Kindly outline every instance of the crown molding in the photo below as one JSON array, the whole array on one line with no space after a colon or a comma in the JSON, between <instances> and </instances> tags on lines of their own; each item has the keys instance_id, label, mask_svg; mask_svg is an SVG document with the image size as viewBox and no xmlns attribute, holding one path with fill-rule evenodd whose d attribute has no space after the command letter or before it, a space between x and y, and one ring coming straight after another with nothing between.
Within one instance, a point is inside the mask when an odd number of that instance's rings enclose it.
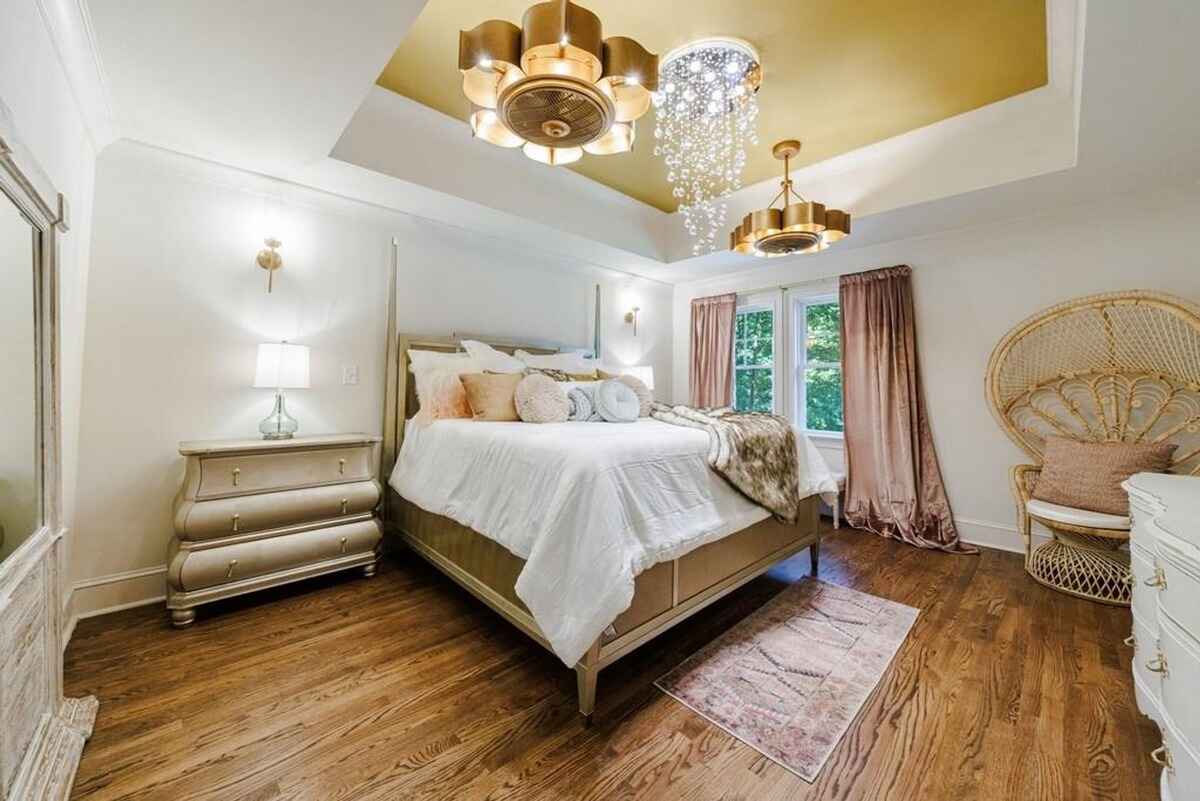
<instances>
[{"instance_id":1,"label":"crown molding","mask_svg":"<svg viewBox=\"0 0 1200 801\"><path fill-rule=\"evenodd\" d=\"M96 39L87 0L35 0L94 149L98 152L116 139L119 135L108 83Z\"/></svg>"}]
</instances>

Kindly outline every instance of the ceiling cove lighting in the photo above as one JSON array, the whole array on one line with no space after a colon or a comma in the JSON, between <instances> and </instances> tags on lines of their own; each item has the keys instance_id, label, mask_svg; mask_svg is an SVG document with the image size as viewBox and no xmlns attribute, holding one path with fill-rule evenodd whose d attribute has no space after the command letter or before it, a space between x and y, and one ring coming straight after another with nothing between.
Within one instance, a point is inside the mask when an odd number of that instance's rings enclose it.
<instances>
[{"instance_id":1,"label":"ceiling cove lighting","mask_svg":"<svg viewBox=\"0 0 1200 801\"><path fill-rule=\"evenodd\" d=\"M649 110L652 94L658 85L658 58L632 39L618 36L602 39L600 17L566 0L555 0L532 5L524 14L521 28L505 20L489 20L469 31L459 31L459 61L463 91L471 104L470 125L473 135L500 147L521 148L527 157L552 166L578 161L583 154L608 155L631 151L635 137L635 121Z\"/></svg>"},{"instance_id":2,"label":"ceiling cove lighting","mask_svg":"<svg viewBox=\"0 0 1200 801\"><path fill-rule=\"evenodd\" d=\"M801 142L797 140L785 140L776 144L771 151L774 157L784 162L784 174L780 191L766 208L753 211L745 216L741 223L729 234L729 246L734 252L770 258L795 254L816 253L851 234L851 214L837 209L828 209L821 203L807 201L793 189L793 183L790 177L790 159L800 152ZM779 208L774 208L777 200L780 204Z\"/></svg>"},{"instance_id":3,"label":"ceiling cove lighting","mask_svg":"<svg viewBox=\"0 0 1200 801\"><path fill-rule=\"evenodd\" d=\"M657 114L655 155L663 158L670 184L696 255L716 250L721 230L727 225L725 197L741 187L741 178L746 159L746 147L758 144L756 121L758 113L757 93L762 80L762 69L757 51L750 44L736 39L717 37L695 41L669 52L662 62L658 90L654 96Z\"/></svg>"}]
</instances>

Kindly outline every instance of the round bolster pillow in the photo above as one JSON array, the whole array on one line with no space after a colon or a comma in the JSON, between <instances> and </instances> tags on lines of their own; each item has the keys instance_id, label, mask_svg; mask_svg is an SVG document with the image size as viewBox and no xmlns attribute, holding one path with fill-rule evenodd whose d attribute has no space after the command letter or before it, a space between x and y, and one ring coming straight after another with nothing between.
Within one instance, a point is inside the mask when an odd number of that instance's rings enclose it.
<instances>
[{"instance_id":1,"label":"round bolster pillow","mask_svg":"<svg viewBox=\"0 0 1200 801\"><path fill-rule=\"evenodd\" d=\"M514 404L521 420L530 423L543 423L566 422L570 406L566 394L559 384L548 376L534 373L526 376L520 380L515 389Z\"/></svg>"},{"instance_id":2,"label":"round bolster pillow","mask_svg":"<svg viewBox=\"0 0 1200 801\"><path fill-rule=\"evenodd\" d=\"M608 380L601 382L595 393L595 403L596 411L607 422L634 422L638 419L640 410L640 402L634 390L626 384L618 380Z\"/></svg>"}]
</instances>

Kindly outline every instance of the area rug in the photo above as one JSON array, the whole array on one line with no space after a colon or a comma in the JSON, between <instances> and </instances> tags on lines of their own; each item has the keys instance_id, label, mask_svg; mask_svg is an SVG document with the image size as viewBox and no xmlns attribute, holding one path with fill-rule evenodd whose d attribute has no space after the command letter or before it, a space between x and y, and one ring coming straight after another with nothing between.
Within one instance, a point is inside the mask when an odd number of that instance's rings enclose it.
<instances>
[{"instance_id":1,"label":"area rug","mask_svg":"<svg viewBox=\"0 0 1200 801\"><path fill-rule=\"evenodd\" d=\"M882 678L915 621L919 610L870 595L809 578L789 587L757 611L658 680L656 686L730 734L811 783L831 753Z\"/></svg>"}]
</instances>

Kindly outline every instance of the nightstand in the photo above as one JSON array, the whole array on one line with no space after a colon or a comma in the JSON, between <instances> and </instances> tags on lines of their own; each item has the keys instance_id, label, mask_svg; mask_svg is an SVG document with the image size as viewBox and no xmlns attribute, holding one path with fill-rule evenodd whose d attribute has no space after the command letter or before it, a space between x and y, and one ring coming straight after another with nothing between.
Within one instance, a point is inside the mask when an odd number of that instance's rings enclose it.
<instances>
[{"instance_id":1,"label":"nightstand","mask_svg":"<svg viewBox=\"0 0 1200 801\"><path fill-rule=\"evenodd\" d=\"M382 527L374 514L382 493L376 475L380 437L366 434L303 436L288 440L253 439L181 442L179 452L187 458L186 475L175 502L174 533L168 554L167 605L173 625L183 628L194 621L198 605L335 571L358 568L368 577L374 574Z\"/></svg>"}]
</instances>

